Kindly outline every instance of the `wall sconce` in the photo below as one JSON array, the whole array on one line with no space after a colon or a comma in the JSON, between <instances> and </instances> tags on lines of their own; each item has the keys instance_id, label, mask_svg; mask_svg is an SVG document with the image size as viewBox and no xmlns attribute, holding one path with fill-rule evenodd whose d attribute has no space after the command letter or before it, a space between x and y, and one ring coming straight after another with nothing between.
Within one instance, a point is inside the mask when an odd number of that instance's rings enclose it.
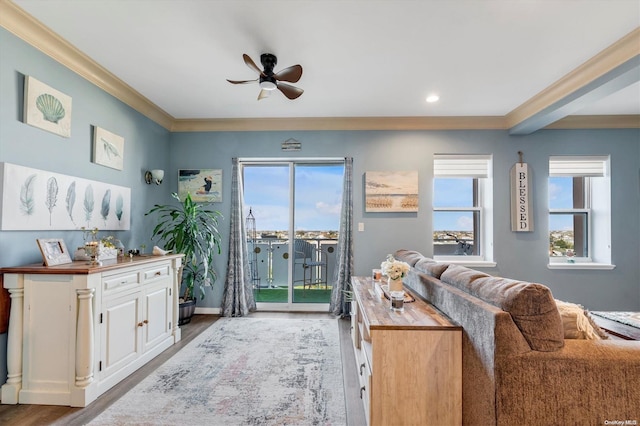
<instances>
[{"instance_id":1,"label":"wall sconce","mask_svg":"<svg viewBox=\"0 0 640 426\"><path fill-rule=\"evenodd\" d=\"M155 169L150 171L146 171L145 176L145 180L147 184L155 183L156 185L160 185L162 182L164 175L164 170L159 169Z\"/></svg>"}]
</instances>

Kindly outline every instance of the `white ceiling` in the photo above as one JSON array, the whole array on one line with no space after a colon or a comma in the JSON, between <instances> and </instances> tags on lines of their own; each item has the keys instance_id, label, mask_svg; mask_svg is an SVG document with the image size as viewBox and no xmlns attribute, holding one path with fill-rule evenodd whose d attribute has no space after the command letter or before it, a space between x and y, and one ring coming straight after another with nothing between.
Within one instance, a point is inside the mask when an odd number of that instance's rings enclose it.
<instances>
[{"instance_id":1,"label":"white ceiling","mask_svg":"<svg viewBox=\"0 0 640 426\"><path fill-rule=\"evenodd\" d=\"M13 0L16 4L175 118L335 117L418 116L504 116L640 25L640 0L625 0L291 0ZM242 53L248 54L260 67L259 56L267 51L279 57L275 72L294 64L301 64L305 70L300 81L294 85L306 90L298 100L289 100L277 91L268 98L257 102L258 84L230 85L225 79L248 80L258 76L242 62ZM633 84L575 113L579 114L640 114L640 83ZM432 92L441 95L438 103L426 104L425 97Z\"/></svg>"}]
</instances>

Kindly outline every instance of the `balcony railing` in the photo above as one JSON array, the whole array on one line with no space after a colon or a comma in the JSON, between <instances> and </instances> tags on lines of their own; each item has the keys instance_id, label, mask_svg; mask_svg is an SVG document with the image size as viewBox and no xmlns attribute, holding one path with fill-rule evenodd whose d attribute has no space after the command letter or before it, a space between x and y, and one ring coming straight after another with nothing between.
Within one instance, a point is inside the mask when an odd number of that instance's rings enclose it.
<instances>
[{"instance_id":1,"label":"balcony railing","mask_svg":"<svg viewBox=\"0 0 640 426\"><path fill-rule=\"evenodd\" d=\"M458 256L477 255L472 239L460 239L453 237L447 238L434 238L434 242L433 246L434 256Z\"/></svg>"},{"instance_id":2,"label":"balcony railing","mask_svg":"<svg viewBox=\"0 0 640 426\"><path fill-rule=\"evenodd\" d=\"M259 238L247 241L250 254L250 269L253 288L287 288L289 273L292 264L294 286L302 286L304 270L302 264L288 261L291 255L294 259L294 253L289 254L289 240L274 238ZM319 261L326 260L326 267L312 267L310 271L306 271L307 277L312 283L320 284L324 288L326 282L327 288L331 288L333 275L336 267L337 240L326 238L300 238L309 243L315 248L320 248L322 255L316 250L311 251L314 255L319 257L309 259L313 261Z\"/></svg>"}]
</instances>

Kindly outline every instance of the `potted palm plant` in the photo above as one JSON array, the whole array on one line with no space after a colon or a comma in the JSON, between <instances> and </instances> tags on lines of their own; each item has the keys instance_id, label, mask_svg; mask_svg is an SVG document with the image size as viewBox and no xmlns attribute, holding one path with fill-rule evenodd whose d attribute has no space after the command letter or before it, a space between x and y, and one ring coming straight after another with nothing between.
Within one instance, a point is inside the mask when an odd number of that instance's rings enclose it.
<instances>
[{"instance_id":1,"label":"potted palm plant","mask_svg":"<svg viewBox=\"0 0 640 426\"><path fill-rule=\"evenodd\" d=\"M184 254L183 264L178 276L182 278L181 286L185 289L180 301L180 324L188 323L195 310L196 300L194 290L198 289L201 300L203 299L205 286L212 286L217 277L213 264L213 257L221 252L221 238L218 228L218 220L223 217L220 212L210 208L210 204L195 203L189 194L181 200L177 193L171 193L172 197L178 201L178 205L156 205L144 215L158 214L158 222L154 228L151 239L157 238L163 245L164 250L170 250L175 253Z\"/></svg>"}]
</instances>

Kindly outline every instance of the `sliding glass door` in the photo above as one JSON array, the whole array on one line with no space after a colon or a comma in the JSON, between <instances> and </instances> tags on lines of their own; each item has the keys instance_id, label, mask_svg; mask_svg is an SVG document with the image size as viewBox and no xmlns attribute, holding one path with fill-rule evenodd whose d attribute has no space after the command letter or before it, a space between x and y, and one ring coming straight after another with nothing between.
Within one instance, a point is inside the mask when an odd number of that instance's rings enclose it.
<instances>
[{"instance_id":1,"label":"sliding glass door","mask_svg":"<svg viewBox=\"0 0 640 426\"><path fill-rule=\"evenodd\" d=\"M336 247L338 236L344 167L344 160L311 159L297 160L241 160L243 175L245 213L250 259L251 276L258 310L313 310L326 311L330 300L333 273L336 267Z\"/></svg>"}]
</instances>

